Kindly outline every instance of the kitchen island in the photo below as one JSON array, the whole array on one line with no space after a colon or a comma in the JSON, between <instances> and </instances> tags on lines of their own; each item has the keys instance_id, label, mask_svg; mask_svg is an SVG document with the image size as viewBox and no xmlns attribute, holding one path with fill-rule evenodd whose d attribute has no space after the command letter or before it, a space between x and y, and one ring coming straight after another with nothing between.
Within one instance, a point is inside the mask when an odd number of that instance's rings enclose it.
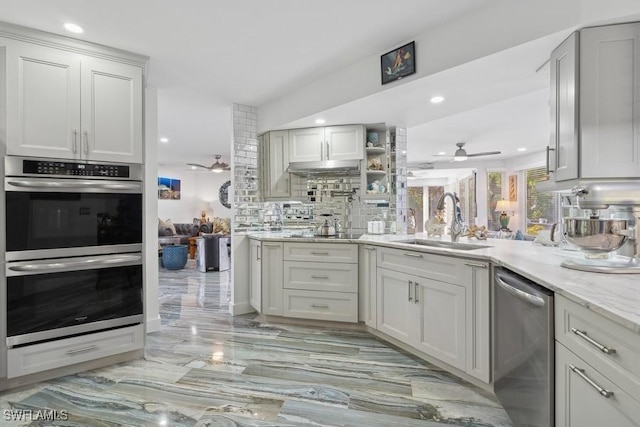
<instances>
[{"instance_id":1,"label":"kitchen island","mask_svg":"<svg viewBox=\"0 0 640 427\"><path fill-rule=\"evenodd\" d=\"M568 259L579 259L584 257L582 252L564 250L557 247L547 247L528 241L493 239L479 241L475 239L461 238L459 242L487 247L471 250L463 250L417 245L401 242L414 239L435 240L422 233L407 235L363 235L356 239L345 238L331 239L316 237L292 237L286 232L249 232L248 237L255 240L266 241L327 243L342 244L353 243L395 248L444 255L449 255L491 262L495 265L503 266L617 323L640 335L640 276L632 274L614 274L583 272L560 267L561 262Z\"/></svg>"}]
</instances>

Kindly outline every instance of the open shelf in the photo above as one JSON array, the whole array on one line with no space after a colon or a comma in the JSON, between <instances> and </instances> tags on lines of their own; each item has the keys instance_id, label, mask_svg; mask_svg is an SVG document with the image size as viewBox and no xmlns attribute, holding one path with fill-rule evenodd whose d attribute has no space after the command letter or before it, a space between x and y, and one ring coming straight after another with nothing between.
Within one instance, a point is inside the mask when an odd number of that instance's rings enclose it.
<instances>
[{"instance_id":1,"label":"open shelf","mask_svg":"<svg viewBox=\"0 0 640 427\"><path fill-rule=\"evenodd\" d=\"M380 155L385 154L386 150L386 148L384 147L366 147L365 150L368 156L375 155Z\"/></svg>"},{"instance_id":2,"label":"open shelf","mask_svg":"<svg viewBox=\"0 0 640 427\"><path fill-rule=\"evenodd\" d=\"M372 176L377 176L381 177L385 175L386 175L387 171L383 170L366 170L366 174Z\"/></svg>"}]
</instances>

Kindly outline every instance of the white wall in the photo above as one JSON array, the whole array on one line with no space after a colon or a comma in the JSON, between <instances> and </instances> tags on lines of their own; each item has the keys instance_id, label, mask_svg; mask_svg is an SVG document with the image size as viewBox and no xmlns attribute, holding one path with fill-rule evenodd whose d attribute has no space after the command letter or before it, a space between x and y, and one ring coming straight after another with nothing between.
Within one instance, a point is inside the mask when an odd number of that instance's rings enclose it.
<instances>
[{"instance_id":1,"label":"white wall","mask_svg":"<svg viewBox=\"0 0 640 427\"><path fill-rule=\"evenodd\" d=\"M221 204L219 200L219 189L231 176L229 170L221 173L215 173L208 171L193 171L186 166L182 168L158 166L158 176L181 179L181 200L171 200L157 199L158 217L164 220L170 219L175 223L191 223L194 218L200 218L201 206L202 201L210 202L213 209L213 217L231 218L232 211Z\"/></svg>"}]
</instances>

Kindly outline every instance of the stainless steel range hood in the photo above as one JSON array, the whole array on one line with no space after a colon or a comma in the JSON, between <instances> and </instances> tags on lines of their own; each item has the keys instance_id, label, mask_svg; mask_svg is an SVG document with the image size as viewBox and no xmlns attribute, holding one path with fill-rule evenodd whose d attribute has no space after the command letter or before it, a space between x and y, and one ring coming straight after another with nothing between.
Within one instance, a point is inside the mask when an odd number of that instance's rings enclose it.
<instances>
[{"instance_id":1,"label":"stainless steel range hood","mask_svg":"<svg viewBox=\"0 0 640 427\"><path fill-rule=\"evenodd\" d=\"M310 176L356 176L360 174L360 160L327 160L325 161L297 162L291 162L287 170L290 173L297 175L309 177Z\"/></svg>"}]
</instances>

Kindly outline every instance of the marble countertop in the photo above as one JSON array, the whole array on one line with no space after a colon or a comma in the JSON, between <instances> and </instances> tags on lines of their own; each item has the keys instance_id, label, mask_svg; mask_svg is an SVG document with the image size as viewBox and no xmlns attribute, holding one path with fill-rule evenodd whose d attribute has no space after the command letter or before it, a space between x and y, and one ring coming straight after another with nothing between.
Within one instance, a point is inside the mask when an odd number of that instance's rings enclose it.
<instances>
[{"instance_id":1,"label":"marble countertop","mask_svg":"<svg viewBox=\"0 0 640 427\"><path fill-rule=\"evenodd\" d=\"M451 254L462 258L488 260L494 264L503 266L620 324L640 335L640 274L612 274L584 272L560 267L561 262L568 259L584 259L582 252L570 251L555 247L547 247L528 241L492 239L481 241L473 239L461 238L460 243L489 246L481 249L467 250L421 246L408 244L400 241L415 239L436 240L422 233L407 235L364 235L359 238L332 239L311 237L291 237L285 232L248 232L249 238L274 241L304 242L345 243L369 244L437 254ZM446 241L449 237L441 239Z\"/></svg>"}]
</instances>

